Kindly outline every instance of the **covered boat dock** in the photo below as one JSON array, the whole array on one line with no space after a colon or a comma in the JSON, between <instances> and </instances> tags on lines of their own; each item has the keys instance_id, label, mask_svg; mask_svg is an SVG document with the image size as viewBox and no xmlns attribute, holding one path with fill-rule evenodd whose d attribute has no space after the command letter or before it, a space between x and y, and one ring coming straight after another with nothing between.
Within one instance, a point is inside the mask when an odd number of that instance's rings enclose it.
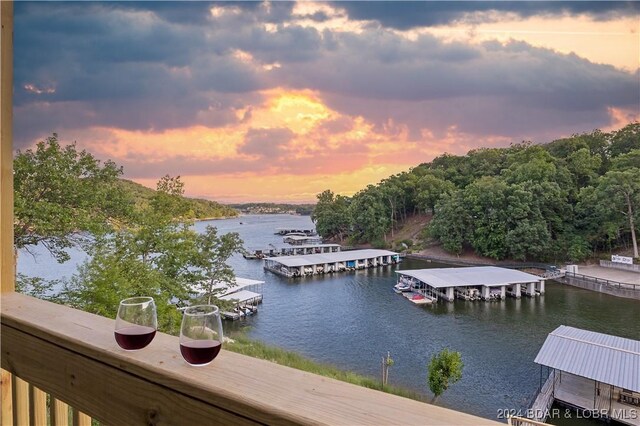
<instances>
[{"instance_id":1,"label":"covered boat dock","mask_svg":"<svg viewBox=\"0 0 640 426\"><path fill-rule=\"evenodd\" d=\"M278 247L273 246L265 249L254 249L250 251L248 255L245 255L245 258L262 259L266 257L301 255L331 253L340 252L342 247L338 244L313 244L309 245L290 246Z\"/></svg>"},{"instance_id":2,"label":"covered boat dock","mask_svg":"<svg viewBox=\"0 0 640 426\"><path fill-rule=\"evenodd\" d=\"M400 259L398 253L385 250L369 249L330 253L295 256L283 256L264 259L264 268L272 272L288 277L293 277L320 274L377 267L398 263Z\"/></svg>"},{"instance_id":3,"label":"covered boat dock","mask_svg":"<svg viewBox=\"0 0 640 426\"><path fill-rule=\"evenodd\" d=\"M251 315L257 312L257 305L262 302L262 294L247 290L247 287L258 291L265 282L260 280L256 280L240 277L236 277L233 284L218 282L211 287L212 292L218 299L228 301L233 301L235 305L234 309L230 311L221 312L221 316L226 319L237 320L247 315ZM195 294L204 295L206 286L193 286L192 290Z\"/></svg>"},{"instance_id":4,"label":"covered boat dock","mask_svg":"<svg viewBox=\"0 0 640 426\"><path fill-rule=\"evenodd\" d=\"M398 284L408 284L411 290L435 300L442 299L452 302L456 297L469 300L479 299L488 300L503 299L508 295L519 298L524 294L532 297L545 292L545 282L542 277L511 269L489 266L481 267L439 268L412 270L401 270L396 272L399 276Z\"/></svg>"},{"instance_id":5,"label":"covered boat dock","mask_svg":"<svg viewBox=\"0 0 640 426\"><path fill-rule=\"evenodd\" d=\"M316 233L315 229L311 228L276 228L275 233L277 235L285 235L295 233L303 234L309 236L316 235Z\"/></svg>"},{"instance_id":6,"label":"covered boat dock","mask_svg":"<svg viewBox=\"0 0 640 426\"><path fill-rule=\"evenodd\" d=\"M318 244L322 243L322 238L318 236L314 236L292 235L288 235L283 238L283 242L293 245L299 245Z\"/></svg>"},{"instance_id":7,"label":"covered boat dock","mask_svg":"<svg viewBox=\"0 0 640 426\"><path fill-rule=\"evenodd\" d=\"M535 363L540 364L541 378L540 391L530 410L532 418L542 421L549 414L548 410L554 400L562 404L588 413L591 418L610 419L627 425L640 426L640 341L595 332L562 325L549 334L535 359ZM543 367L547 367L549 374L543 386Z\"/></svg>"}]
</instances>

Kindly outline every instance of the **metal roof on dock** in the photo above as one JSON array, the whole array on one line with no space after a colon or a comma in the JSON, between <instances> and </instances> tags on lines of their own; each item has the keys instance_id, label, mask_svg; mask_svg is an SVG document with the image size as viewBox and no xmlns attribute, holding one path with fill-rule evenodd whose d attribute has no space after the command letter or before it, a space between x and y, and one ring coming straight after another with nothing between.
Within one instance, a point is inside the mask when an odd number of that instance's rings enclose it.
<instances>
[{"instance_id":1,"label":"metal roof on dock","mask_svg":"<svg viewBox=\"0 0 640 426\"><path fill-rule=\"evenodd\" d=\"M285 239L296 240L294 241L313 240L321 240L321 237L317 236L309 236L291 235L287 235L286 234Z\"/></svg>"},{"instance_id":2,"label":"metal roof on dock","mask_svg":"<svg viewBox=\"0 0 640 426\"><path fill-rule=\"evenodd\" d=\"M437 288L457 287L466 286L501 286L522 283L529 283L543 281L541 277L512 269L489 266L481 267L439 268L412 270L404 270L396 271L396 273L412 277L417 279L432 287Z\"/></svg>"},{"instance_id":3,"label":"metal roof on dock","mask_svg":"<svg viewBox=\"0 0 640 426\"><path fill-rule=\"evenodd\" d=\"M211 290L220 290L220 295L226 295L240 290L246 287L263 284L266 282L264 281L256 280L245 278L239 277L235 277L235 284L230 284L221 282L217 282L212 286ZM202 288L196 285L191 287L192 291L199 294L203 293ZM206 282L201 285L206 286Z\"/></svg>"},{"instance_id":4,"label":"metal roof on dock","mask_svg":"<svg viewBox=\"0 0 640 426\"><path fill-rule=\"evenodd\" d=\"M543 365L576 375L637 392L640 392L640 341L595 332L562 325L548 335L534 362Z\"/></svg>"},{"instance_id":5,"label":"metal roof on dock","mask_svg":"<svg viewBox=\"0 0 640 426\"><path fill-rule=\"evenodd\" d=\"M258 293L253 292L246 290L240 290L240 291L223 296L219 297L220 300L233 301L237 301L237 303L242 303L251 300L257 299L262 297L262 295Z\"/></svg>"},{"instance_id":6,"label":"metal roof on dock","mask_svg":"<svg viewBox=\"0 0 640 426\"><path fill-rule=\"evenodd\" d=\"M277 245L272 245L266 248L250 248L250 250L257 250L270 251L274 250L278 251L284 249L292 250L295 249L315 248L330 247L341 247L340 244L321 243L323 244L296 245L295 246L289 245L285 245L281 244Z\"/></svg>"},{"instance_id":7,"label":"metal roof on dock","mask_svg":"<svg viewBox=\"0 0 640 426\"><path fill-rule=\"evenodd\" d=\"M357 250L329 253L305 255L293 256L286 256L272 257L265 260L270 261L274 261L288 267L294 267L318 265L328 263L342 262L373 258L383 256L394 256L399 254L391 251L374 249L365 249L363 250Z\"/></svg>"}]
</instances>

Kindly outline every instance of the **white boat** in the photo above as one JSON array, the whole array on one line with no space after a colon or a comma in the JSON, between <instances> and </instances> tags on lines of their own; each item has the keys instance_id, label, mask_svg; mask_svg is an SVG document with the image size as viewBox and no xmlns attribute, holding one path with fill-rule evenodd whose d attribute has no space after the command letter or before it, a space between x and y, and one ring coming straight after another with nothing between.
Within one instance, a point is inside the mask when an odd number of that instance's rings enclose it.
<instances>
[{"instance_id":1,"label":"white boat","mask_svg":"<svg viewBox=\"0 0 640 426\"><path fill-rule=\"evenodd\" d=\"M394 287L394 291L399 294L404 292L408 292L411 291L411 285L407 283L397 283Z\"/></svg>"}]
</instances>

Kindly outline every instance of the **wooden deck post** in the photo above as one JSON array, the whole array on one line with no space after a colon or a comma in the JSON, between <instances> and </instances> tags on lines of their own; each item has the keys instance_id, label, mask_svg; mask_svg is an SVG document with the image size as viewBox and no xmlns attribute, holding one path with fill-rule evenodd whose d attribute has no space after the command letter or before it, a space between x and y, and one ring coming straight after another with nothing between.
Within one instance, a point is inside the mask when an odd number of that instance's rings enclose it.
<instances>
[{"instance_id":1,"label":"wooden deck post","mask_svg":"<svg viewBox=\"0 0 640 426\"><path fill-rule=\"evenodd\" d=\"M13 165L12 142L12 114L13 74L13 1L0 1L0 20L1 24L0 41L0 171L0 292L13 292L15 288L15 258L13 242Z\"/></svg>"},{"instance_id":2,"label":"wooden deck post","mask_svg":"<svg viewBox=\"0 0 640 426\"><path fill-rule=\"evenodd\" d=\"M14 424L13 419L13 403L12 405L13 395L12 376L10 372L3 369L0 371L1 375L0 384L1 387L0 392L1 403L0 412L0 426L11 426Z\"/></svg>"},{"instance_id":3,"label":"wooden deck post","mask_svg":"<svg viewBox=\"0 0 640 426\"><path fill-rule=\"evenodd\" d=\"M31 424L29 414L29 383L14 375L14 380L13 384L14 388L14 423L18 426L27 425Z\"/></svg>"},{"instance_id":4,"label":"wooden deck post","mask_svg":"<svg viewBox=\"0 0 640 426\"><path fill-rule=\"evenodd\" d=\"M30 411L29 415L32 420L31 424L38 426L48 426L47 415L47 397L46 393L34 386L30 384Z\"/></svg>"},{"instance_id":5,"label":"wooden deck post","mask_svg":"<svg viewBox=\"0 0 640 426\"><path fill-rule=\"evenodd\" d=\"M69 406L65 403L57 399L51 398L51 426L69 426Z\"/></svg>"}]
</instances>

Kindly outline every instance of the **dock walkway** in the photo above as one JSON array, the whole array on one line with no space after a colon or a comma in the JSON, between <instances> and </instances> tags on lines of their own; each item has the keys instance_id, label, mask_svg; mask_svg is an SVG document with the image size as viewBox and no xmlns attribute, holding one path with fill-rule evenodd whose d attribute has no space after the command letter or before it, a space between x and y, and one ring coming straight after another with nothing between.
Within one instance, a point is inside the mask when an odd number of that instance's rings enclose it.
<instances>
[{"instance_id":1,"label":"dock walkway","mask_svg":"<svg viewBox=\"0 0 640 426\"><path fill-rule=\"evenodd\" d=\"M618 282L624 284L628 284L640 286L640 273L635 272L603 267L598 265L590 265L584 266L580 265L578 271L579 273L584 275L608 280Z\"/></svg>"},{"instance_id":2,"label":"dock walkway","mask_svg":"<svg viewBox=\"0 0 640 426\"><path fill-rule=\"evenodd\" d=\"M553 370L552 372L548 377L530 408L529 411L531 419L537 421L544 422L554 401L554 389L558 381L558 377Z\"/></svg>"}]
</instances>

